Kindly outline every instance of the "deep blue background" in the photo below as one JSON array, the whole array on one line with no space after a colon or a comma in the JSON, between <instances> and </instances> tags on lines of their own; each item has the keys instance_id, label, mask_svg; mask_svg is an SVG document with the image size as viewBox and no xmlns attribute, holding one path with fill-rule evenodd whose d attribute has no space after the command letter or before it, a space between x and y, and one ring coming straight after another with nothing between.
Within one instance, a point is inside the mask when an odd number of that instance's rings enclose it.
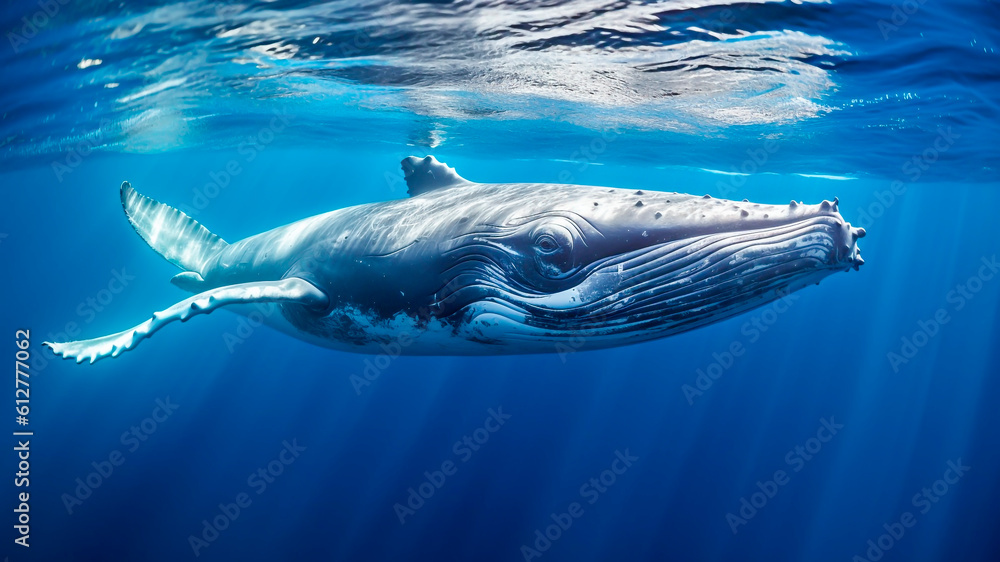
<instances>
[{"instance_id":1,"label":"deep blue background","mask_svg":"<svg viewBox=\"0 0 1000 562\"><path fill-rule=\"evenodd\" d=\"M584 512L540 560L842 561L861 555L906 511L917 513L911 498L943 476L950 460L972 467L883 557L882 561L1000 560L1000 350L1000 276L992 279L959 311L948 295L1000 252L998 3L930 0L885 36L877 23L892 18L893 1L864 2L671 5L648 10L639 3L522 2L504 11L488 2L245 2L233 7L198 1L163 5L74 0L21 49L9 48L8 33L41 8L35 2L0 1L0 341L13 363L15 329L32 330L31 549L13 545L15 438L0 444L0 468L8 477L0 502L8 560L193 560L188 538L243 492L253 501L197 558L210 560L525 560L521 550L575 501ZM223 336L240 328L240 317L224 311L168 327L133 352L89 366L56 360L39 345L75 322L86 339L119 331L187 296L167 281L178 271L141 242L121 212L117 186L126 179L145 194L183 208L231 161L242 169L196 218L229 241L331 209L404 196L399 159L430 152L473 181L574 183L686 192L772 203L840 198L844 218L867 229L860 272L839 273L804 291L753 343L743 328L766 308L677 337L625 348L526 357L396 358L359 394L351 382L373 357L327 351L260 327L230 353ZM447 460L459 470L402 526L393 508ZM950 319L907 364L894 371L887 356L941 308ZM790 480L734 535L726 518L780 469ZM70 515L62 499L117 449L126 460ZM133 453L119 439L166 398L180 407ZM747 350L691 404L682 390L736 341ZM592 506L579 495L581 486L612 466L618 450L639 458ZM247 477L278 457L286 439L307 449L260 495ZM464 463L452 445L481 427L492 408L512 417ZM817 434L824 418L845 426L797 473L785 456ZM107 288L118 270L136 276L93 320L78 308ZM293 120L250 161L238 145L266 129L277 111ZM771 140L778 148L746 178L704 171L742 169ZM903 166L921 153L935 157L917 179ZM949 127L957 137L944 153L925 153ZM654 70L647 66L678 54L692 58ZM16 430L10 385L6 427ZM906 192L888 196L894 181Z\"/></svg>"},{"instance_id":2,"label":"deep blue background","mask_svg":"<svg viewBox=\"0 0 1000 562\"><path fill-rule=\"evenodd\" d=\"M996 347L1000 278L990 281L964 309L956 312L946 296L998 251L997 186L917 183L872 224L862 244L867 265L801 291L799 299L753 344L740 328L761 311L658 342L604 351L581 351L564 357L396 358L359 397L348 377L363 373L365 357L316 348L261 327L230 355L221 335L236 330L239 316L223 312L168 327L132 353L90 366L58 361L38 370L32 378L32 559L179 560L194 556L186 540L240 492L250 492L253 502L201 556L206 559L515 560L554 513L581 499L579 487L611 466L617 449L640 458L542 557L548 560L849 560L911 506L911 496L941 477L952 459L972 467L886 556L887 560L990 559L1000 548L996 537L998 356ZM176 272L132 232L117 203L117 181L126 178L152 196L178 204L236 153L106 157L94 154L58 186L49 168L4 174L3 185L35 187L4 190L2 257L5 264L3 334L30 327L34 353L47 335L76 320L90 337L118 330L183 297L167 280ZM403 154L274 149L262 153L198 217L213 230L231 240L303 216L347 204L396 197L382 177ZM765 175L753 178L731 196L766 202L841 196L843 214L854 221L889 181L836 181ZM718 193L718 175L674 169L641 169L608 165L590 167L580 181L634 188ZM476 161L440 154L467 177L483 181L555 180L564 163ZM943 306L952 319L911 362L894 373L885 355ZM392 508L446 460L459 461L458 472L402 526ZM60 498L115 448L125 452L125 462L70 516ZM779 468L791 479L734 537L725 517ZM691 406L681 390L734 341L746 343L746 352ZM168 397L181 407L134 453L126 452L118 436L152 413L155 399ZM294 439L307 448L261 496L248 486L246 477L278 456L283 441ZM824 416L846 426L798 473L791 472L785 454L815 435ZM481 427L491 407L512 416L466 464L453 453L453 443ZM137 278L90 323L75 312L79 303L101 290L121 267ZM352 161L331 178L328 162ZM26 559L24 551L7 548L12 560ZM13 452L2 463L13 472Z\"/></svg>"}]
</instances>

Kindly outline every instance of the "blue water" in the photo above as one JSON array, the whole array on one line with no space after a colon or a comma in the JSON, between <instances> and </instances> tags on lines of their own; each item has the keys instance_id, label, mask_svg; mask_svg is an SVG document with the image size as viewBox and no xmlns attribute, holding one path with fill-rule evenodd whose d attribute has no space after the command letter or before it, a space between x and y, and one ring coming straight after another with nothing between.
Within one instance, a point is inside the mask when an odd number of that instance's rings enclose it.
<instances>
[{"instance_id":1,"label":"blue water","mask_svg":"<svg viewBox=\"0 0 1000 562\"><path fill-rule=\"evenodd\" d=\"M711 3L552 2L533 0L515 3L266 2L224 6L195 1L175 4L3 3L0 54L0 248L5 348L14 362L17 330L30 330L31 392L28 426L7 422L11 431L31 431L29 487L15 487L17 436L5 438L5 557L16 560L886 560L997 560L1000 556L1000 428L1000 277L993 271L1000 248L998 161L1000 9L995 2ZM139 240L121 213L117 186L126 179L146 194L184 209L231 241L329 209L406 196L398 161L431 153L474 182L558 182L678 191L766 203L840 198L844 218L867 229L860 272L839 273L777 308L771 306L679 336L630 347L525 357L399 357L354 355L316 348L223 311L171 326L133 352L88 366L55 359L40 342L114 333L186 296L167 281L178 271ZM30 548L14 544L19 492L29 492Z\"/></svg>"}]
</instances>

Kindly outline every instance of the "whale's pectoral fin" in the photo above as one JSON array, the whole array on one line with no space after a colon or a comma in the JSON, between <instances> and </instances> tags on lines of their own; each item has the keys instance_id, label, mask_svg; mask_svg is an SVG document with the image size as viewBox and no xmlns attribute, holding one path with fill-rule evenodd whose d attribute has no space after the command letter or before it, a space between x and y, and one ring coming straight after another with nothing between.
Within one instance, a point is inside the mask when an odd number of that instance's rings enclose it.
<instances>
[{"instance_id":1,"label":"whale's pectoral fin","mask_svg":"<svg viewBox=\"0 0 1000 562\"><path fill-rule=\"evenodd\" d=\"M454 169L439 161L433 156L428 156L422 159L411 156L404 159L401 163L410 196L416 196L435 189L443 188L470 182L458 175Z\"/></svg>"},{"instance_id":2,"label":"whale's pectoral fin","mask_svg":"<svg viewBox=\"0 0 1000 562\"><path fill-rule=\"evenodd\" d=\"M91 363L106 357L114 357L137 346L140 342L168 324L178 320L183 322L196 315L209 313L220 307L233 304L277 302L291 302L318 308L325 307L329 302L327 296L312 284L300 278L292 277L277 281L253 282L219 287L196 295L177 303L165 310L153 314L152 318L128 330L94 339L60 343L44 342L56 354L68 359L75 359L77 363L87 360Z\"/></svg>"}]
</instances>

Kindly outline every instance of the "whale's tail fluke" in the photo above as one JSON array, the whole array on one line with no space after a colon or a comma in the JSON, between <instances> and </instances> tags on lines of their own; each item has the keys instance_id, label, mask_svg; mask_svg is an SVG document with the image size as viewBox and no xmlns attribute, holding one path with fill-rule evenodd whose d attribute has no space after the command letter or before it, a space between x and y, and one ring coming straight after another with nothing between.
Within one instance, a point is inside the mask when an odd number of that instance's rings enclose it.
<instances>
[{"instance_id":1,"label":"whale's tail fluke","mask_svg":"<svg viewBox=\"0 0 1000 562\"><path fill-rule=\"evenodd\" d=\"M193 219L179 210L140 194L127 181L122 183L120 192L122 205L130 223L139 235L157 252L172 263L189 272L195 272L200 277L209 261L223 248L227 246L226 242Z\"/></svg>"}]
</instances>

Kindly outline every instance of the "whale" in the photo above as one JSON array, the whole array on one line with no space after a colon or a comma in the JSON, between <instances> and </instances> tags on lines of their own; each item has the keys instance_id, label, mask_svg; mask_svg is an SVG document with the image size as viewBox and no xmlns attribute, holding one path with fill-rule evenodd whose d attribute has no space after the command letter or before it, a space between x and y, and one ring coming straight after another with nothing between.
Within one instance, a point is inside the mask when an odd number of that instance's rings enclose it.
<instances>
[{"instance_id":1,"label":"whale","mask_svg":"<svg viewBox=\"0 0 1000 562\"><path fill-rule=\"evenodd\" d=\"M655 190L540 183L473 183L433 156L410 157L401 162L409 197L334 210L229 243L181 211L138 193L127 180L120 187L121 203L130 225L151 248L182 270L170 282L193 295L155 313L133 328L93 339L44 343L59 357L90 363L134 349L165 326L222 308L251 316L282 332L320 346L348 352L379 353L388 346L405 355L486 355L556 353L567 348L597 349L639 343L681 333L738 315L786 296L839 271L858 270L863 263L857 242L866 232L844 221L837 198L812 205L796 202L774 205Z\"/></svg>"}]
</instances>

